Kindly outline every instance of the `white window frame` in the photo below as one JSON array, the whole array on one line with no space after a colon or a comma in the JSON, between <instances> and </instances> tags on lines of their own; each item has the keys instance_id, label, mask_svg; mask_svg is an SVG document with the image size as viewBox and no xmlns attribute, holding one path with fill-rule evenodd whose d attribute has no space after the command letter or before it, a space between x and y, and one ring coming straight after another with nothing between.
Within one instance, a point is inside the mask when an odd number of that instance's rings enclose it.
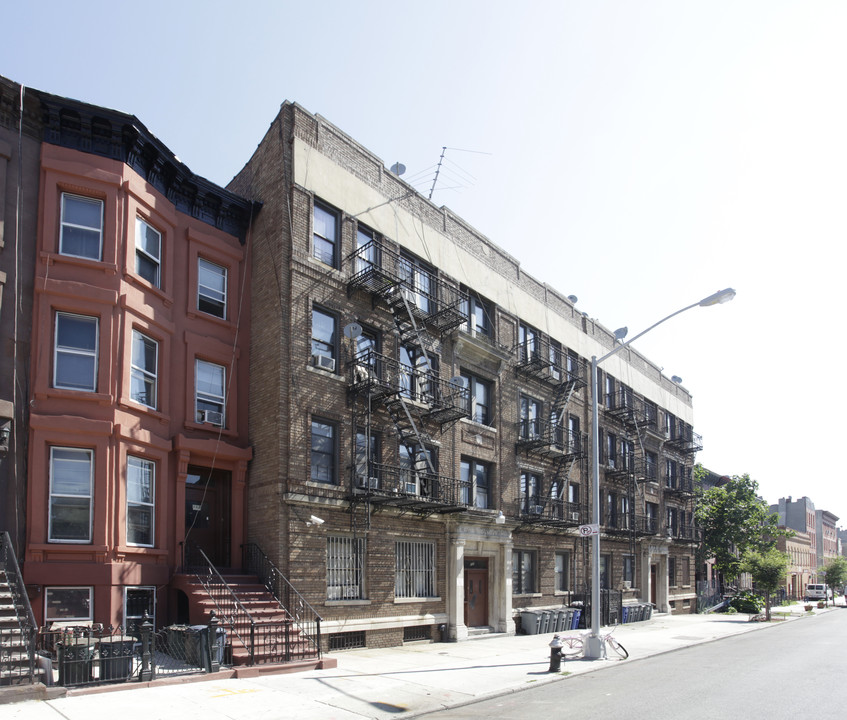
<instances>
[{"instance_id":1,"label":"white window frame","mask_svg":"<svg viewBox=\"0 0 847 720\"><path fill-rule=\"evenodd\" d=\"M149 459L132 455L127 455L126 481L126 539L127 545L141 547L155 547L155 509L156 487L156 463ZM133 542L130 538L130 508L148 509L150 516L149 531L150 543ZM133 465L137 466L140 472L147 472L150 476L150 501L131 498L131 472L129 467Z\"/></svg>"},{"instance_id":2,"label":"white window frame","mask_svg":"<svg viewBox=\"0 0 847 720\"><path fill-rule=\"evenodd\" d=\"M432 599L437 597L436 556L436 550L435 543L431 541L404 541L397 540L395 544L395 599Z\"/></svg>"},{"instance_id":3,"label":"white window frame","mask_svg":"<svg viewBox=\"0 0 847 720\"><path fill-rule=\"evenodd\" d=\"M57 312L55 318L53 358L53 388L74 390L84 392L96 392L97 385L99 350L99 318L95 316L89 316L64 312ZM83 347L77 347L70 345L59 347L60 324L63 319L74 319L94 323L94 337L95 341L93 351ZM76 386L59 383L61 358L65 357L72 360L72 356L84 357L93 359L93 367L90 382L84 385L80 383Z\"/></svg>"},{"instance_id":4,"label":"white window frame","mask_svg":"<svg viewBox=\"0 0 847 720\"><path fill-rule=\"evenodd\" d=\"M365 572L366 538L347 536L328 536L326 548L327 588L327 601L361 600L365 598Z\"/></svg>"},{"instance_id":5,"label":"white window frame","mask_svg":"<svg viewBox=\"0 0 847 720\"><path fill-rule=\"evenodd\" d=\"M512 556L512 591L514 595L529 595L537 593L538 583L538 554L536 550L513 549ZM527 583L523 580L528 574ZM533 587L525 587L528 584ZM529 559L529 563L525 562Z\"/></svg>"},{"instance_id":6,"label":"white window frame","mask_svg":"<svg viewBox=\"0 0 847 720\"><path fill-rule=\"evenodd\" d=\"M312 257L331 268L338 268L340 249L340 212L319 201L314 201L313 206L313 222ZM333 230L333 238L318 231L318 215L319 211L332 219L331 226ZM331 257L328 263L326 258L327 254L324 250L324 245L331 249Z\"/></svg>"},{"instance_id":7,"label":"white window frame","mask_svg":"<svg viewBox=\"0 0 847 720\"><path fill-rule=\"evenodd\" d=\"M157 288L161 287L161 264L162 242L162 233L138 215L136 218L136 234L135 238L136 258L135 270L136 274L143 278ZM155 279L151 280L144 275L140 268L140 264L145 260L151 263L155 269ZM147 246L148 234L151 231L158 239L158 254L154 255Z\"/></svg>"},{"instance_id":8,"label":"white window frame","mask_svg":"<svg viewBox=\"0 0 847 720\"><path fill-rule=\"evenodd\" d=\"M92 531L94 456L94 451L90 449L74 447L50 446L50 499L48 511L48 542L54 543L85 544L91 543ZM54 498L85 498L88 502L88 520L85 538L68 538L54 537L53 528L53 508ZM56 481L56 451L65 451L87 457L88 469L88 494L60 493L54 491L54 485ZM64 457L63 461L78 462L82 461Z\"/></svg>"},{"instance_id":9,"label":"white window frame","mask_svg":"<svg viewBox=\"0 0 847 720\"><path fill-rule=\"evenodd\" d=\"M123 591L123 608L124 628L128 634L133 630L128 626L137 619L140 625L143 616L130 616L127 612L127 595L129 591L145 591L152 594L153 606L153 613L150 619L154 628L156 627L156 613L157 607L156 586L124 586Z\"/></svg>"},{"instance_id":10,"label":"white window frame","mask_svg":"<svg viewBox=\"0 0 847 720\"><path fill-rule=\"evenodd\" d=\"M158 380L159 342L134 329L132 330L131 352L131 399L136 402L152 409L156 409L158 401ZM143 364L143 360L136 357L137 340L142 344L151 343L155 349L154 366L153 372ZM145 399L141 399L134 389L135 382L140 382L145 389L144 393ZM147 386L153 389L147 392Z\"/></svg>"},{"instance_id":11,"label":"white window frame","mask_svg":"<svg viewBox=\"0 0 847 720\"><path fill-rule=\"evenodd\" d=\"M568 551L555 551L555 592L567 592L569 584L571 568L571 553Z\"/></svg>"},{"instance_id":12,"label":"white window frame","mask_svg":"<svg viewBox=\"0 0 847 720\"><path fill-rule=\"evenodd\" d=\"M226 367L221 365L197 358L195 362L195 422L203 422L199 413L209 411L221 413L221 427L226 427ZM213 392L214 388L200 388L201 368L220 370L221 380L221 395ZM201 403L214 406L212 408L200 408Z\"/></svg>"},{"instance_id":13,"label":"white window frame","mask_svg":"<svg viewBox=\"0 0 847 720\"><path fill-rule=\"evenodd\" d=\"M201 312L222 319L226 319L227 313L227 300L228 268L212 262L202 257L198 257L197 296L197 309ZM203 269L215 274L222 279L222 290L201 282ZM201 304L204 299L207 304L216 307L220 306L220 312L213 312L209 309L203 308Z\"/></svg>"},{"instance_id":14,"label":"white window frame","mask_svg":"<svg viewBox=\"0 0 847 720\"><path fill-rule=\"evenodd\" d=\"M44 615L45 623L56 622L63 622L76 621L82 623L91 622L93 619L93 586L47 586L44 590ZM87 616L64 616L66 617L51 616L50 611L50 597L54 592L61 591L75 591L73 590L87 591L89 612Z\"/></svg>"},{"instance_id":15,"label":"white window frame","mask_svg":"<svg viewBox=\"0 0 847 720\"><path fill-rule=\"evenodd\" d=\"M66 256L75 257L98 261L102 260L103 242L103 212L104 204L102 200L69 193L62 193L61 200L61 211L59 253ZM65 247L66 243L65 233L66 229L87 232L97 233L98 243L98 251L96 257L89 255L81 255L70 251ZM66 204L68 200L99 206L100 223L98 227L77 224L66 220Z\"/></svg>"}]
</instances>

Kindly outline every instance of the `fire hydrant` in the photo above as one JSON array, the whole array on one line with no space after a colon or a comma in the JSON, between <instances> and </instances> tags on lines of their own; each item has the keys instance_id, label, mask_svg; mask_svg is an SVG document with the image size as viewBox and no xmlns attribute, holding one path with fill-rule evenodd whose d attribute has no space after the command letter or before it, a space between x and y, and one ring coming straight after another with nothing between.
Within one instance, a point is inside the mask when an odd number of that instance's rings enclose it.
<instances>
[{"instance_id":1,"label":"fire hydrant","mask_svg":"<svg viewBox=\"0 0 847 720\"><path fill-rule=\"evenodd\" d=\"M551 647L550 662L550 666L547 672L559 672L561 667L561 661L563 656L562 652L563 644L558 634L555 634L549 646Z\"/></svg>"}]
</instances>

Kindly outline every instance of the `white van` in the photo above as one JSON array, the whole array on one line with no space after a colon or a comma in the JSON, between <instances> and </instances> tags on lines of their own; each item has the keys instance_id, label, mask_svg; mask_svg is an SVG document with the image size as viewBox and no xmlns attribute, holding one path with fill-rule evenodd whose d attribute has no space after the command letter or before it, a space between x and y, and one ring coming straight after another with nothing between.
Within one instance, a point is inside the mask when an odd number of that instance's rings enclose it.
<instances>
[{"instance_id":1,"label":"white van","mask_svg":"<svg viewBox=\"0 0 847 720\"><path fill-rule=\"evenodd\" d=\"M832 600L833 598L831 588L824 584L809 584L806 586L805 599L806 601L813 600Z\"/></svg>"}]
</instances>

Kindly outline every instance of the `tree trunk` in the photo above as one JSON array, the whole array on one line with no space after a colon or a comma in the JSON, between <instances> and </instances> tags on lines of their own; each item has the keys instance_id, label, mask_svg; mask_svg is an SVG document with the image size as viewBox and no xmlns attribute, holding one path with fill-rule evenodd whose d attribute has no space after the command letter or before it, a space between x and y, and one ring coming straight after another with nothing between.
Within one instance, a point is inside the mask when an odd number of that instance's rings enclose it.
<instances>
[{"instance_id":1,"label":"tree trunk","mask_svg":"<svg viewBox=\"0 0 847 720\"><path fill-rule=\"evenodd\" d=\"M771 617L771 593L768 591L765 596L766 608L766 621L770 623Z\"/></svg>"}]
</instances>

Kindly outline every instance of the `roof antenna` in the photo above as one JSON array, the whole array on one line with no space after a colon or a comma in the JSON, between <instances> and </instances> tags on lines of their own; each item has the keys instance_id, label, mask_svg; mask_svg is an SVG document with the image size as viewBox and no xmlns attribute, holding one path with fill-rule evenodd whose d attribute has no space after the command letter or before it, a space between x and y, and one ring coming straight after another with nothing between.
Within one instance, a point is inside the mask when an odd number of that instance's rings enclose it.
<instances>
[{"instance_id":1,"label":"roof antenna","mask_svg":"<svg viewBox=\"0 0 847 720\"><path fill-rule=\"evenodd\" d=\"M438 162L435 175L432 186L429 193L428 199L431 200L437 181L442 163L447 147L443 146L441 155Z\"/></svg>"}]
</instances>

